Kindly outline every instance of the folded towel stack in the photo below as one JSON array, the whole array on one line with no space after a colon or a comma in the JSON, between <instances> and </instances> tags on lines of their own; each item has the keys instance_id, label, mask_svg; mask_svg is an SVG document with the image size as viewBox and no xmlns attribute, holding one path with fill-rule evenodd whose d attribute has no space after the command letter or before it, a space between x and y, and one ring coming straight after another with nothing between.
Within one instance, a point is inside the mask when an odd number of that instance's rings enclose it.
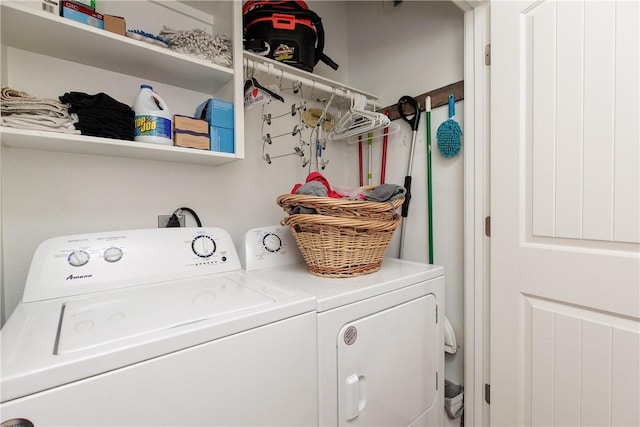
<instances>
[{"instance_id":1,"label":"folded towel stack","mask_svg":"<svg viewBox=\"0 0 640 427\"><path fill-rule=\"evenodd\" d=\"M77 116L70 114L69 105L65 104L53 99L39 99L25 92L19 91L5 86L1 88L0 101L0 125L8 127L35 130L42 130L65 133L79 134L80 132L74 125L77 120Z\"/></svg>"},{"instance_id":2,"label":"folded towel stack","mask_svg":"<svg viewBox=\"0 0 640 427\"><path fill-rule=\"evenodd\" d=\"M60 101L70 104L69 111L78 115L78 122L75 126L85 135L116 139L129 140L134 140L134 118L135 114L131 107L116 100L104 93L93 95L80 92L69 92L59 97Z\"/></svg>"}]
</instances>

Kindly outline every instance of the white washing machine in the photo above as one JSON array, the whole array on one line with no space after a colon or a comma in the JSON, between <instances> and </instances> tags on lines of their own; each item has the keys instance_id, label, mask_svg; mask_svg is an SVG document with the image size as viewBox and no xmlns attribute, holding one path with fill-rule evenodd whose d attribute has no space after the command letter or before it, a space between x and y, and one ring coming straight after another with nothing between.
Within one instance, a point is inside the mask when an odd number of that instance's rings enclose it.
<instances>
[{"instance_id":1,"label":"white washing machine","mask_svg":"<svg viewBox=\"0 0 640 427\"><path fill-rule=\"evenodd\" d=\"M3 426L83 425L138 426L182 425L309 426L317 423L317 367L315 298L301 292L287 290L245 274L229 235L220 228L174 228L121 231L70 236L50 239L39 246L32 261L22 301L0 333L2 343L0 412Z\"/></svg>"},{"instance_id":2,"label":"white washing machine","mask_svg":"<svg viewBox=\"0 0 640 427\"><path fill-rule=\"evenodd\" d=\"M271 226L250 230L245 237L244 263L250 276L303 291L315 296L317 305L318 351L318 400L319 426L443 426L444 384L444 268L438 266L387 258L378 272L351 278L324 278L312 275L304 263L292 235L286 227Z\"/></svg>"}]
</instances>

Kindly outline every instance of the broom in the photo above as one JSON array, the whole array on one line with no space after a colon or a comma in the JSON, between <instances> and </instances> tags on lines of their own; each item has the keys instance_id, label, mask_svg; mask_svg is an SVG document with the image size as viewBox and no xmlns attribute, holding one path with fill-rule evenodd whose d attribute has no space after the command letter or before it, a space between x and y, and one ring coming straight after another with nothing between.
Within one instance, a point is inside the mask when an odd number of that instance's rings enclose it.
<instances>
[{"instance_id":1,"label":"broom","mask_svg":"<svg viewBox=\"0 0 640 427\"><path fill-rule=\"evenodd\" d=\"M448 105L449 109L448 113L449 119L442 123L439 127L436 134L438 147L441 153L445 157L452 157L459 152L461 144L462 131L458 123L454 120L455 114L455 102L454 95L450 93L448 100Z\"/></svg>"}]
</instances>

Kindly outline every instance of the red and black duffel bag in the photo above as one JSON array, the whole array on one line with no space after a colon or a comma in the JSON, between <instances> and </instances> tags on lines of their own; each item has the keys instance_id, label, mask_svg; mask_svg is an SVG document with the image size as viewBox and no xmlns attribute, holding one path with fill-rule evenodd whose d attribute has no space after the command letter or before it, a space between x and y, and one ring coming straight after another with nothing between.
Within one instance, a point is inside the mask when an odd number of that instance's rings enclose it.
<instances>
[{"instance_id":1,"label":"red and black duffel bag","mask_svg":"<svg viewBox=\"0 0 640 427\"><path fill-rule=\"evenodd\" d=\"M300 0L292 1L268 0L248 0L243 6L244 46L246 50L255 51L275 60L311 72L316 64L321 61L336 70L338 65L323 53L325 37L321 19L315 12L310 10L305 2Z\"/></svg>"}]
</instances>

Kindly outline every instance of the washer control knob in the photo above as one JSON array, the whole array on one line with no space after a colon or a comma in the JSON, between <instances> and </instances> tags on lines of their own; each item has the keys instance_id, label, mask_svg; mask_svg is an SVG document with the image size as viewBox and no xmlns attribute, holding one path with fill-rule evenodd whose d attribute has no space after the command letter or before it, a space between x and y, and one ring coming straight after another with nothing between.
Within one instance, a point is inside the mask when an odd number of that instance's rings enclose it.
<instances>
[{"instance_id":1,"label":"washer control knob","mask_svg":"<svg viewBox=\"0 0 640 427\"><path fill-rule=\"evenodd\" d=\"M83 250L75 250L69 254L67 258L68 262L71 266L78 267L82 266L88 263L90 258L89 253Z\"/></svg>"},{"instance_id":2,"label":"washer control knob","mask_svg":"<svg viewBox=\"0 0 640 427\"><path fill-rule=\"evenodd\" d=\"M192 249L195 255L201 258L208 258L212 256L216 251L216 244L212 237L205 235L199 235L193 239L192 244Z\"/></svg>"},{"instance_id":3,"label":"washer control knob","mask_svg":"<svg viewBox=\"0 0 640 427\"><path fill-rule=\"evenodd\" d=\"M281 249L282 245L282 241L280 237L276 234L272 233L267 233L262 240L263 245L266 250L270 252L277 252Z\"/></svg>"},{"instance_id":4,"label":"washer control knob","mask_svg":"<svg viewBox=\"0 0 640 427\"><path fill-rule=\"evenodd\" d=\"M123 256L123 250L117 247L109 247L104 251L103 256L105 260L106 261L112 263L119 261Z\"/></svg>"}]
</instances>

